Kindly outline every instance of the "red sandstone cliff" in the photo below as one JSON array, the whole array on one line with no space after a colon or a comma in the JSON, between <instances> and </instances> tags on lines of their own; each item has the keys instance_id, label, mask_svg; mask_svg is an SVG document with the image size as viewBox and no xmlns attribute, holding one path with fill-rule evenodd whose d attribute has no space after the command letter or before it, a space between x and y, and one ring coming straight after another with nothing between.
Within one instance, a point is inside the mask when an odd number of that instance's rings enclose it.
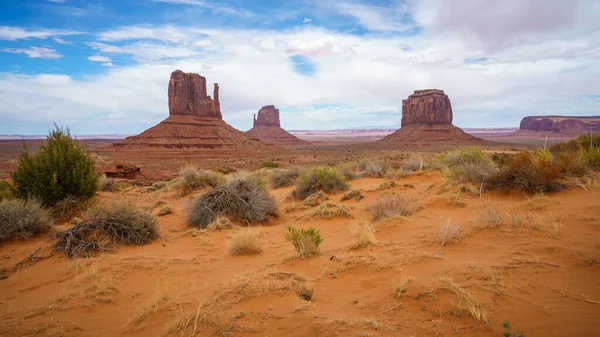
<instances>
[{"instance_id":1,"label":"red sandstone cliff","mask_svg":"<svg viewBox=\"0 0 600 337\"><path fill-rule=\"evenodd\" d=\"M258 116L254 114L253 124L253 128L246 132L253 137L265 142L280 145L307 145L311 143L298 138L280 127L280 113L278 109L276 109L274 105L268 105L261 108L258 112Z\"/></svg>"}]
</instances>

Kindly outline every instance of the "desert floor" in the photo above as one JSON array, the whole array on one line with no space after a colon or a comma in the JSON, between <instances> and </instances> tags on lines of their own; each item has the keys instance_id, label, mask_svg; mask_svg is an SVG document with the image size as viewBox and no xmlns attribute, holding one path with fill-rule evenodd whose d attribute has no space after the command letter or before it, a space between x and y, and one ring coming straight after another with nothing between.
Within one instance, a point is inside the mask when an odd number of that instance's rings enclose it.
<instances>
[{"instance_id":1,"label":"desert floor","mask_svg":"<svg viewBox=\"0 0 600 337\"><path fill-rule=\"evenodd\" d=\"M521 330L528 336L597 336L600 329L600 189L575 188L546 196L525 195L520 192L508 194L498 192L460 193L460 186L445 180L435 170L422 173L396 178L396 186L384 189L379 188L386 179L366 178L350 181L351 188L361 190L366 199L340 202L342 194L329 194L330 202L349 207L353 218L324 219L307 216L313 209L289 210L293 204L286 197L293 187L270 190L279 202L281 216L257 227L265 232L263 251L260 255L228 256L226 241L237 228L212 231L194 229L186 224L186 207L193 196L179 197L173 192L144 192L140 187L131 187L119 192L98 192L97 202L129 202L156 212L155 203L163 200L174 212L158 218L161 238L146 246L122 247L116 252L74 261L59 252L49 257L53 241L47 235L23 242L9 242L0 246L0 266L8 277L0 281L0 336L411 336L501 336L503 331L501 322L509 321L514 331ZM421 207L411 215L372 222L377 244L352 250L353 236L370 217L365 207L383 195L402 195L411 198ZM319 228L324 239L319 256L298 260L292 245L283 238L286 225ZM440 226L449 221L460 227L460 238L441 246ZM314 294L310 302L298 296L298 286L313 283ZM35 251L36 257L46 257L33 262L29 254Z\"/></svg>"}]
</instances>

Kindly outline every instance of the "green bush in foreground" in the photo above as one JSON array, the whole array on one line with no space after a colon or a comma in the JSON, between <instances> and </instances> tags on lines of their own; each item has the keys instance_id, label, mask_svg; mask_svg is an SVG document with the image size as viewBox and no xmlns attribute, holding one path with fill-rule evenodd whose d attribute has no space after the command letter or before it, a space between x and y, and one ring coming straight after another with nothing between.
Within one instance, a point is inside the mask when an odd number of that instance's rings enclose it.
<instances>
[{"instance_id":1,"label":"green bush in foreground","mask_svg":"<svg viewBox=\"0 0 600 337\"><path fill-rule=\"evenodd\" d=\"M52 219L48 212L44 209L39 201L31 200L8 199L0 202L0 242L9 240L20 239L25 239L32 236L46 231L52 227Z\"/></svg>"},{"instance_id":2,"label":"green bush in foreground","mask_svg":"<svg viewBox=\"0 0 600 337\"><path fill-rule=\"evenodd\" d=\"M336 192L345 191L349 189L344 177L337 169L329 167L313 167L303 172L296 180L296 188L294 192L295 196L300 199L304 199L315 192L319 191L330 192L328 191Z\"/></svg>"},{"instance_id":3,"label":"green bush in foreground","mask_svg":"<svg viewBox=\"0 0 600 337\"><path fill-rule=\"evenodd\" d=\"M453 152L445 156L442 156L441 160L444 166L442 173L446 177L463 182L469 182L479 184L485 179L498 171L497 167L491 157L484 153L481 148L476 147L472 147Z\"/></svg>"},{"instance_id":4,"label":"green bush in foreground","mask_svg":"<svg viewBox=\"0 0 600 337\"><path fill-rule=\"evenodd\" d=\"M68 128L66 130L55 125L54 129L50 131L45 144L41 145L35 155L30 155L26 144L18 160L18 168L11 174L14 184L15 196L22 199L37 198L46 206L51 206L66 198L79 199L92 197L97 189L97 182L94 160L85 146L78 143L73 139Z\"/></svg>"},{"instance_id":5,"label":"green bush in foreground","mask_svg":"<svg viewBox=\"0 0 600 337\"><path fill-rule=\"evenodd\" d=\"M309 257L315 255L319 252L319 247L323 240L321 236L319 231L314 228L304 229L298 229L294 227L290 226L287 228L288 232L284 234L285 239L293 245L300 258Z\"/></svg>"}]
</instances>

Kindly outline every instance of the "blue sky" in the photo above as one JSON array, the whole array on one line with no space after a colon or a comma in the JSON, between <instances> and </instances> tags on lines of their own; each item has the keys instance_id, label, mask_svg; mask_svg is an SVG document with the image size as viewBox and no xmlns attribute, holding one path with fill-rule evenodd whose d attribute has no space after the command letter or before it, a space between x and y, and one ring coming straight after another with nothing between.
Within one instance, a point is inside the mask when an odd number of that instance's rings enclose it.
<instances>
[{"instance_id":1,"label":"blue sky","mask_svg":"<svg viewBox=\"0 0 600 337\"><path fill-rule=\"evenodd\" d=\"M223 118L237 129L246 130L251 127L253 114L263 105L274 104L281 110L282 126L289 129L328 129L367 126L399 127L402 100L416 89L435 88L444 89L452 101L455 125L466 127L496 127L517 126L521 118L528 115L560 114L569 115L600 115L600 109L600 2L593 0L506 0L379 0L375 1L291 0L262 1L256 0L213 1L209 0L24 0L18 1L0 0L0 134L45 134L53 122L68 126L77 134L138 133L168 117L167 86L170 72L176 69L205 75L209 84L220 83Z\"/></svg>"}]
</instances>

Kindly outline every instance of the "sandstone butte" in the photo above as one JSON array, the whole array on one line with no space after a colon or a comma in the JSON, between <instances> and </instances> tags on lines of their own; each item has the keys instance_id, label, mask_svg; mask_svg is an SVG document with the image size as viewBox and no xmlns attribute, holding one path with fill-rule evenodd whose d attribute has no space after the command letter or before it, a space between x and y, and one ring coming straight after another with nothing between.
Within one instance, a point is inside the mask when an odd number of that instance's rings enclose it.
<instances>
[{"instance_id":1,"label":"sandstone butte","mask_svg":"<svg viewBox=\"0 0 600 337\"><path fill-rule=\"evenodd\" d=\"M568 137L572 137L588 133L600 133L600 116L554 116L530 116L522 119L519 130L513 135L520 136L534 136L536 135L543 136L547 135L551 137L561 136Z\"/></svg>"},{"instance_id":2,"label":"sandstone butte","mask_svg":"<svg viewBox=\"0 0 600 337\"><path fill-rule=\"evenodd\" d=\"M484 141L468 134L459 128L452 125L453 115L450 100L443 90L433 89L428 89L424 90L417 90L406 99L402 100L402 113L401 128L377 142L393 145L412 145L421 146L454 144L472 144L483 143Z\"/></svg>"},{"instance_id":3,"label":"sandstone butte","mask_svg":"<svg viewBox=\"0 0 600 337\"><path fill-rule=\"evenodd\" d=\"M310 143L295 136L284 130L280 125L280 114L279 109L276 109L274 105L268 105L261 108L258 112L258 117L255 113L253 123L253 128L246 132L247 134L264 142L278 145L287 146L309 145Z\"/></svg>"},{"instance_id":4,"label":"sandstone butte","mask_svg":"<svg viewBox=\"0 0 600 337\"><path fill-rule=\"evenodd\" d=\"M128 137L124 140L114 144L105 150L139 150L143 151L181 149L195 150L202 149L210 149L244 151L262 151L273 149L273 146L252 138L223 121L220 108L219 93L219 86L215 82L213 90L213 98L207 94L206 79L198 74L192 73L185 73L180 70L176 70L171 74L168 87L168 95L169 117L162 121L157 125L135 136Z\"/></svg>"}]
</instances>

